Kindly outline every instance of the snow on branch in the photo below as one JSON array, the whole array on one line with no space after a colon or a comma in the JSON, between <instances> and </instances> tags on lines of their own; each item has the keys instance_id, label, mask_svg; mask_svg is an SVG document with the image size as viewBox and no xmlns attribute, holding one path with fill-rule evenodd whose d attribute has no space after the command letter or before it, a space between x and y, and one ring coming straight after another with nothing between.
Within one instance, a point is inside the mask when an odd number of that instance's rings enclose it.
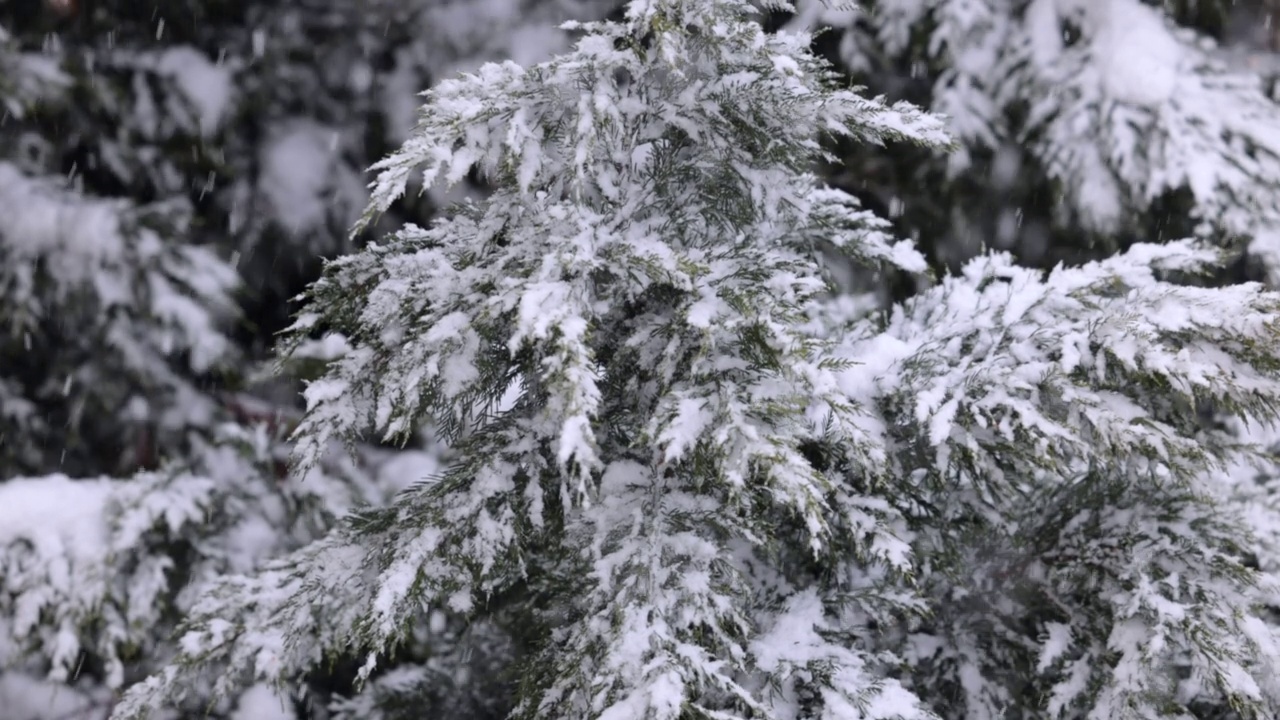
<instances>
[{"instance_id":1,"label":"snow on branch","mask_svg":"<svg viewBox=\"0 0 1280 720\"><path fill-rule=\"evenodd\" d=\"M1171 192L1188 192L1199 234L1256 256L1275 277L1280 259L1280 107L1268 94L1265 68L1241 63L1235 50L1218 48L1211 39L1177 26L1162 8L1137 0L1034 0L1018 11L1002 0L923 0L919 2L875 2L868 11L851 14L822 11L818 0L803 3L798 26L829 22L848 28L840 47L845 64L855 72L869 69L875 52L911 61L914 68L933 67L931 110L943 114L961 146L946 159L953 174L969 169L975 150L997 151L1007 144L1028 148L1063 192L1062 220L1074 218L1091 230L1117 233Z\"/></svg>"},{"instance_id":2,"label":"snow on branch","mask_svg":"<svg viewBox=\"0 0 1280 720\"><path fill-rule=\"evenodd\" d=\"M879 406L904 452L895 459L908 481L893 501L914 531L916 554L951 549L920 582L936 614L904 646L885 646L916 660L916 682L962 691L961 717L995 718L1017 698L998 679L1001 669L1033 661L1050 709L1086 708L1102 717L1118 717L1124 706L1157 713L1154 698L1193 697L1262 709L1276 707L1280 689L1272 680L1279 657L1274 630L1241 609L1256 601L1275 580L1248 570L1242 549L1253 545L1229 473L1262 460L1259 446L1202 425L1201 414L1207 404L1259 426L1274 425L1280 405L1280 385L1276 379L1280 296L1252 284L1212 290L1163 280L1169 272L1191 273L1218 260L1219 251L1187 242L1165 245L1140 245L1107 260L1044 272L1015 266L1005 254L976 258L958 275L892 311L881 326L869 321L846 346L845 357L880 357L879 361L849 368L841 382L851 395ZM1165 674L1175 667L1196 679L1178 684Z\"/></svg>"},{"instance_id":3,"label":"snow on branch","mask_svg":"<svg viewBox=\"0 0 1280 720\"><path fill-rule=\"evenodd\" d=\"M226 425L218 443L209 445L196 440L195 460L189 467L171 466L125 479L72 479L62 475L11 478L0 484L0 664L46 673L52 681L65 682L78 675L87 657L103 665L101 683L110 690L122 689L140 654L145 657L172 631L175 613L184 613L204 595L207 585L225 574L251 571L269 559L311 540L356 506L386 501L377 483L348 468L329 466L301 481L279 481L270 474L274 441L263 426L253 430Z\"/></svg>"}]
</instances>

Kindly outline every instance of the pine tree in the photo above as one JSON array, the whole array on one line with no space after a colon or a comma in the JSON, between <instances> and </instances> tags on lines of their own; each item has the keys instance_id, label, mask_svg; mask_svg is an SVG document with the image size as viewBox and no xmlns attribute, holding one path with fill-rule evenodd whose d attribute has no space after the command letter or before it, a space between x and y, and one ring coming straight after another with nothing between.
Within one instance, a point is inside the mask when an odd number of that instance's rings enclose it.
<instances>
[{"instance_id":1,"label":"pine tree","mask_svg":"<svg viewBox=\"0 0 1280 720\"><path fill-rule=\"evenodd\" d=\"M217 107L202 117L202 99L186 82L195 71L202 91L217 90L227 78L188 47L139 53L127 47L130 27L120 23L119 47L67 46L71 18L42 3L14 3L0 19L0 315L5 324L0 339L0 717L104 716L114 693L168 655L172 625L209 577L253 568L263 558L305 544L353 506L384 501L376 481L348 463L327 462L307 483L278 483L273 473L281 443L267 429L236 424L216 390L241 371L242 354L230 334L241 284L229 254L199 238L199 205L182 184L200 137L217 126ZM180 143L177 160L159 150Z\"/></svg>"},{"instance_id":2,"label":"pine tree","mask_svg":"<svg viewBox=\"0 0 1280 720\"><path fill-rule=\"evenodd\" d=\"M876 176L868 193L893 198L902 209L897 226L919 238L923 249L939 265L954 264L978 251L981 243L1010 248L1023 263L1047 268L1062 259L1072 262L1103 257L1137 240L1199 235L1230 251L1222 267L1198 283L1219 284L1249 275L1275 283L1273 251L1280 153L1271 130L1280 119L1274 88L1280 67L1270 36L1273 2L1201 0L1153 2L1022 2L932 0L918 3L865 2L863 13L838 12L819 2L804 2L793 21L802 26L825 20L843 29L826 46L855 77L950 115L964 151L946 156L916 157ZM1275 449L1280 446L1274 432L1227 422L1239 438L1270 448L1269 459L1227 467L1221 477L1255 537L1245 548L1246 560L1273 574L1278 528ZM1219 431L1221 420L1212 401L1201 403L1202 419ZM854 166L878 171L873 157L856 151L845 156ZM1260 596L1273 609L1263 616L1274 621L1280 603L1271 590ZM858 189L859 174L850 174L844 183Z\"/></svg>"},{"instance_id":3,"label":"pine tree","mask_svg":"<svg viewBox=\"0 0 1280 720\"><path fill-rule=\"evenodd\" d=\"M173 447L187 430L205 425L214 403L197 385L200 379L218 374L235 360L235 351L224 331L233 314L237 279L232 266L207 247L174 243L191 225L190 207L179 198L159 197L148 203L87 192L74 165L67 183L53 134L64 129L47 121L76 111L78 80L63 52L30 48L6 33L2 34L5 80L0 89L5 101L4 154L0 158L0 259L0 309L7 326L0 342L0 385L6 398L0 473L118 471L147 463L132 453L144 438Z\"/></svg>"},{"instance_id":4,"label":"pine tree","mask_svg":"<svg viewBox=\"0 0 1280 720\"><path fill-rule=\"evenodd\" d=\"M366 237L346 234L368 200L363 170L405 140L414 127L417 93L436 78L517 54L539 60L564 46L567 38L554 27L565 18L602 16L613 0L523 1L404 0L290 0L270 3L244 3L239 19L222 25L205 44L209 51L225 53L236 72L234 105L221 149L223 158L209 184L209 224L233 243L247 287L251 288L255 347L261 357L297 308L291 301L319 272L321 259L357 248ZM389 211L388 223L426 222L447 200L431 196L410 198ZM196 26L208 28L207 17Z\"/></svg>"},{"instance_id":5,"label":"pine tree","mask_svg":"<svg viewBox=\"0 0 1280 720\"><path fill-rule=\"evenodd\" d=\"M1174 282L1217 268L1221 254L1194 241L1135 245L1116 257L1045 273L1017 266L1008 255L983 255L912 300L877 312L829 295L824 263L832 247L868 266L923 272L926 261L845 193L820 186L810 172L826 140L946 146L939 119L842 88L803 35L765 32L742 0L633 0L620 20L572 25L582 36L573 51L537 65L494 64L430 90L416 133L380 165L364 227L397 200L420 171L426 188L483 173L494 191L425 227L411 226L329 264L293 330L295 341L334 332L351 345L306 392L309 411L297 431L299 468L313 467L332 439L405 438L428 424L449 441L452 464L383 507L358 511L325 537L262 569L214 581L191 610L174 663L128 692L113 717L142 718L160 705L203 693L207 669L217 695L260 681L289 685L335 664L357 663L365 691L332 707L338 717L735 718L1185 718L1217 706L1262 716L1280 709L1278 639L1251 606L1270 578L1251 570L1226 468L1259 458L1256 448L1200 421L1205 403L1250 423L1274 422L1280 403L1280 297L1251 284L1215 290Z\"/></svg>"},{"instance_id":6,"label":"pine tree","mask_svg":"<svg viewBox=\"0 0 1280 720\"><path fill-rule=\"evenodd\" d=\"M1220 41L1240 3L1217 0L935 0L861 2L857 11L821 0L804 0L795 21L802 27L826 21L842 29L826 43L843 68L894 97L905 97L946 116L961 148L943 158L934 155L887 167L873 165L873 188L863 190L858 174L846 179L854 191L876 193L899 206L903 231L917 235L932 258L954 267L986 246L1012 250L1026 262L1043 267L1100 258L1137 241L1199 236L1230 249L1255 278L1275 281L1280 220L1280 107L1270 94L1277 65L1260 65Z\"/></svg>"},{"instance_id":7,"label":"pine tree","mask_svg":"<svg viewBox=\"0 0 1280 720\"><path fill-rule=\"evenodd\" d=\"M359 175L370 153L402 139L400 109L435 72L519 45L526 47L564 11L563 4L487 2L483 24L470 3L297 0L278 2L61 3L21 0L0 6L0 416L0 718L105 717L116 693L173 654L172 629L212 578L248 571L321 535L353 506L383 506L402 479L430 473L438 461L432 449L419 447L396 453L363 446L354 462L335 454L301 480L281 476L288 450L281 436L293 420L290 373L269 403L254 384L260 339L275 334L318 255L335 252L366 199ZM263 720L247 707L263 693L259 687L214 703L196 690L185 709ZM287 365L294 374L343 350L333 336L297 347ZM312 684L320 703L348 682L341 672ZM397 213L418 221L430 216L430 202ZM548 34L542 47L555 47L561 36ZM573 6L593 14L591 0ZM488 33L456 30L484 25Z\"/></svg>"}]
</instances>

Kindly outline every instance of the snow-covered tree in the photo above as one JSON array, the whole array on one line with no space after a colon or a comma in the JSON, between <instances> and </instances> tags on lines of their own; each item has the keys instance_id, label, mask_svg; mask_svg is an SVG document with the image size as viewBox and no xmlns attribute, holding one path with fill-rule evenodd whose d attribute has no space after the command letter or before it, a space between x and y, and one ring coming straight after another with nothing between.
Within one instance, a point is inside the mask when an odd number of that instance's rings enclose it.
<instances>
[{"instance_id":1,"label":"snow-covered tree","mask_svg":"<svg viewBox=\"0 0 1280 720\"><path fill-rule=\"evenodd\" d=\"M420 448L397 453L362 447L357 462L333 456L301 481L282 477L287 453L281 434L294 420L289 393L275 393L272 403L242 392L255 378L259 344L288 322L288 297L303 287L308 266L346 246L338 242L367 200L359 170L405 137L404 109L431 76L518 48L534 57L564 45L565 35L553 29L569 8L588 17L604 13L602 2L351 2L339 1L111 3L20 0L0 7L0 408L0 719L103 718L118 691L172 655L171 630L209 580L229 572L246 572L321 535L352 507L384 505L398 478L431 473L436 455ZM266 697L260 688L211 706L194 692L190 703L204 712L263 720L252 699ZM339 337L299 346L288 361L291 373L343 351ZM317 697L349 683L339 671L313 685ZM424 203L398 215L422 221L432 208Z\"/></svg>"},{"instance_id":2,"label":"snow-covered tree","mask_svg":"<svg viewBox=\"0 0 1280 720\"><path fill-rule=\"evenodd\" d=\"M207 583L226 574L247 571L314 538L355 507L386 502L374 478L347 464L331 464L305 478L276 482L271 479L276 442L263 428L247 429L227 423L209 444L197 439L188 458L125 478L71 478L61 475L11 478L0 484L0 700L8 707L38 689L77 700L85 717L104 718L115 694L172 654L172 630ZM62 717L55 704L43 709L50 717Z\"/></svg>"},{"instance_id":3,"label":"snow-covered tree","mask_svg":"<svg viewBox=\"0 0 1280 720\"><path fill-rule=\"evenodd\" d=\"M182 241L191 221L190 207L179 199L160 198L148 203L87 193L74 175L69 183L60 170L43 119L74 103L75 80L60 53L30 51L0 28L0 65L6 69L0 88L7 120L0 128L4 141L0 157L0 313L6 325L0 341L0 398L4 398L0 449L0 475L61 469L70 472L127 470L147 462L133 455L136 440L160 435L169 450L190 428L207 426L213 402L196 384L227 367L236 354L224 331L235 310L236 275L230 264L208 248Z\"/></svg>"},{"instance_id":4,"label":"snow-covered tree","mask_svg":"<svg viewBox=\"0 0 1280 720\"><path fill-rule=\"evenodd\" d=\"M0 716L22 720L50 717L105 717L115 692L171 653L167 638L202 583L225 572L244 571L312 539L354 506L386 501L375 479L348 462L328 462L306 481L284 482L274 476L281 443L264 428L239 426L213 389L219 376L236 371L240 354L227 332L236 312L237 275L229 258L192 237L193 206L183 196L152 192L150 202L106 194L101 174L61 174L59 132L109 109L75 95L91 82L70 52L56 44L36 49L0 28L0 98L5 116L0 147L0 401ZM137 128L132 108L119 113L121 136ZM139 142L128 151L146 156L147 142ZM176 121L168 114L151 117L156 122ZM46 124L59 116L69 125Z\"/></svg>"},{"instance_id":5,"label":"snow-covered tree","mask_svg":"<svg viewBox=\"0 0 1280 720\"><path fill-rule=\"evenodd\" d=\"M428 424L450 442L450 464L401 492L389 506L358 511L326 536L267 566L204 585L171 665L126 692L113 717L141 718L164 704L266 682L289 688L329 666L355 665L364 691L330 706L335 717L721 718L1189 718L1223 706L1258 715L1280 710L1280 648L1251 605L1272 579L1246 567L1247 530L1225 469L1257 458L1255 447L1200 422L1205 403L1253 424L1275 421L1280 404L1280 297L1252 284L1212 290L1173 282L1216 267L1221 253L1191 241L1137 245L1111 259L1045 272L1017 267L1007 255L982 256L911 301L879 311L829 295L825 262L834 249L864 265L922 272L926 261L845 193L821 186L810 173L827 140L947 145L939 119L846 90L800 34L765 32L743 0L633 0L618 20L570 25L581 36L572 51L531 67L495 63L430 90L415 134L381 164L364 226L393 204L415 177L426 187L456 183L478 170L494 189L426 227L410 226L330 264L293 329L295 341L333 332L350 345L306 391L308 410L296 432L300 470L314 468L333 439L405 438Z\"/></svg>"},{"instance_id":6,"label":"snow-covered tree","mask_svg":"<svg viewBox=\"0 0 1280 720\"><path fill-rule=\"evenodd\" d=\"M208 174L190 178L205 199L205 226L238 253L241 272L249 289L260 356L297 308L289 301L319 274L320 260L355 248L364 238L346 233L368 201L363 172L367 167L404 141L413 129L418 92L438 78L503 58L537 61L566 46L568 37L555 27L568 17L595 18L617 3L613 0L362 0L285 0L269 3L238 1L239 15L229 22L214 13L195 22L201 49L233 78L226 116L217 143L218 162ZM414 198L393 209L389 222L426 222L443 201L440 197Z\"/></svg>"},{"instance_id":7,"label":"snow-covered tree","mask_svg":"<svg viewBox=\"0 0 1280 720\"><path fill-rule=\"evenodd\" d=\"M889 170L874 175L866 194L891 198L901 210L900 227L918 235L935 259L953 264L977 252L982 243L1012 249L1023 262L1047 268L1060 260L1103 257L1139 239L1163 240L1195 233L1231 250L1231 263L1200 282L1216 284L1246 273L1275 283L1276 190L1280 183L1279 108L1275 91L1280 65L1274 38L1278 6L1270 0L1075 1L922 0L918 2L868 2L860 13L805 1L793 21L802 26L826 20L843 29L828 47L855 76L950 115L964 151L896 163L849 157L855 167ZM1277 495L1276 434L1228 423L1241 436L1273 448L1272 459L1230 467L1223 477L1256 536L1244 556L1270 573L1276 567ZM1213 400L1201 403L1203 421L1216 414ZM852 172L841 183L858 190L861 177ZM1261 596L1276 608L1278 598L1271 592Z\"/></svg>"},{"instance_id":8,"label":"snow-covered tree","mask_svg":"<svg viewBox=\"0 0 1280 720\"><path fill-rule=\"evenodd\" d=\"M1280 63L1222 42L1238 4L1231 0L872 0L856 5L804 0L793 22L803 26L827 22L843 30L830 47L846 69L895 97L906 97L947 116L960 146L957 152L878 170L868 191L901 208L902 225L919 235L943 262L962 262L985 246L1011 249L1028 262L1051 268L1058 260L1097 258L1138 240L1200 235L1239 253L1248 251L1261 276L1276 282L1280 253L1280 106L1269 93ZM856 192L865 179L852 174L846 180Z\"/></svg>"}]
</instances>

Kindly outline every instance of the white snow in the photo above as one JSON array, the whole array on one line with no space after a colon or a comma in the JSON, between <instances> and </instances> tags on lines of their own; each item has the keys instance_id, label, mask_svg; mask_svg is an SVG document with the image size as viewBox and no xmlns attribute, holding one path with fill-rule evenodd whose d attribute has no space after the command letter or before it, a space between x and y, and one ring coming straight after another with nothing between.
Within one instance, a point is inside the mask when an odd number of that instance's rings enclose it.
<instances>
[{"instance_id":1,"label":"white snow","mask_svg":"<svg viewBox=\"0 0 1280 720\"><path fill-rule=\"evenodd\" d=\"M229 68L224 65L216 65L197 49L189 46L178 46L167 49L158 56L156 63L157 72L172 79L179 89L198 111L201 134L208 135L216 131L226 115L235 91L234 82Z\"/></svg>"},{"instance_id":2,"label":"white snow","mask_svg":"<svg viewBox=\"0 0 1280 720\"><path fill-rule=\"evenodd\" d=\"M106 508L115 487L110 480L74 480L61 475L40 478L13 478L0 483L0 547L22 540L32 544L37 555L42 557L99 559L105 557L108 547L108 530L105 526ZM70 581L74 568L68 567L66 580Z\"/></svg>"},{"instance_id":3,"label":"white snow","mask_svg":"<svg viewBox=\"0 0 1280 720\"><path fill-rule=\"evenodd\" d=\"M108 710L107 704L99 702L75 689L62 684L45 681L15 671L2 671L0 675L0 717L4 720L105 720Z\"/></svg>"},{"instance_id":4,"label":"white snow","mask_svg":"<svg viewBox=\"0 0 1280 720\"><path fill-rule=\"evenodd\" d=\"M387 489L389 494L397 493L413 485L433 478L441 472L444 468L440 458L436 453L412 450L408 450L395 453L377 467L377 476L379 486Z\"/></svg>"},{"instance_id":5,"label":"white snow","mask_svg":"<svg viewBox=\"0 0 1280 720\"><path fill-rule=\"evenodd\" d=\"M525 391L524 384L518 377L510 383L499 400L494 412L501 413L509 412L521 398Z\"/></svg>"},{"instance_id":6,"label":"white snow","mask_svg":"<svg viewBox=\"0 0 1280 720\"><path fill-rule=\"evenodd\" d=\"M13 478L0 483L0 592L5 598L3 605L9 615L0 629L10 635L0 646L22 642L44 629L50 631L45 651L51 661L50 680L65 680L80 653L76 613L103 593L108 579L103 569L111 549L106 509L113 496L114 484L107 480L72 480L59 474L43 478ZM108 683L121 680L120 666L108 663Z\"/></svg>"},{"instance_id":7,"label":"white snow","mask_svg":"<svg viewBox=\"0 0 1280 720\"><path fill-rule=\"evenodd\" d=\"M656 441L658 446L665 446L663 461L669 463L679 461L699 442L704 439L704 434L716 418L706 398L694 397L682 397L676 402L672 416L658 436Z\"/></svg>"},{"instance_id":8,"label":"white snow","mask_svg":"<svg viewBox=\"0 0 1280 720\"><path fill-rule=\"evenodd\" d=\"M120 205L103 201L75 202L76 198L60 192L50 183L34 180L9 163L0 162L0 228L10 266L6 271L27 277L31 273L25 266L40 260L49 264L49 273L54 281L69 286L93 285L106 302L122 300L131 292L119 283L119 274L101 270L115 265L125 251L125 242L120 231ZM61 286L54 291L66 291Z\"/></svg>"},{"instance_id":9,"label":"white snow","mask_svg":"<svg viewBox=\"0 0 1280 720\"><path fill-rule=\"evenodd\" d=\"M1046 635L1043 641L1037 667L1037 672L1043 673L1057 660L1067 653L1071 646L1072 635L1070 626L1062 623L1046 623Z\"/></svg>"},{"instance_id":10,"label":"white snow","mask_svg":"<svg viewBox=\"0 0 1280 720\"><path fill-rule=\"evenodd\" d=\"M337 131L307 119L296 119L278 126L266 143L261 154L263 173L259 180L259 188L269 201L272 217L288 232L296 236L301 236L319 227L325 222L329 205L328 190L334 177L335 163L334 142Z\"/></svg>"},{"instance_id":11,"label":"white snow","mask_svg":"<svg viewBox=\"0 0 1280 720\"><path fill-rule=\"evenodd\" d=\"M1143 107L1160 108L1172 97L1178 84L1178 74L1184 52L1168 28L1163 14L1157 9L1140 3L1136 0L1092 0L1089 17L1094 18L1098 25L1097 33L1092 42L1097 56L1097 69L1108 95L1116 100Z\"/></svg>"},{"instance_id":12,"label":"white snow","mask_svg":"<svg viewBox=\"0 0 1280 720\"><path fill-rule=\"evenodd\" d=\"M307 340L299 344L290 355L291 358L300 359L310 359L328 362L341 357L350 350L350 344L346 337L338 333L326 333L322 338L311 340Z\"/></svg>"},{"instance_id":13,"label":"white snow","mask_svg":"<svg viewBox=\"0 0 1280 720\"><path fill-rule=\"evenodd\" d=\"M230 715L230 720L296 720L296 715L288 706L286 700L271 686L263 684L258 684L251 687L241 695L237 703L235 711Z\"/></svg>"}]
</instances>

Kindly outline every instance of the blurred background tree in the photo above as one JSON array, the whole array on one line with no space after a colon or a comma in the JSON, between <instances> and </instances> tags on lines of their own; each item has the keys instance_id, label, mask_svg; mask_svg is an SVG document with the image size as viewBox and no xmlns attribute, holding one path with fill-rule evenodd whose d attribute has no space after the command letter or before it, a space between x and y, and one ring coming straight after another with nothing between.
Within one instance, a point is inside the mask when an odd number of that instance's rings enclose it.
<instances>
[{"instance_id":1,"label":"blurred background tree","mask_svg":"<svg viewBox=\"0 0 1280 720\"><path fill-rule=\"evenodd\" d=\"M1202 235L1215 238L1229 253L1230 277L1262 277L1274 271L1280 213L1280 142L1272 87L1277 72L1270 21L1276 6L1271 0L1167 0L918 0L848 4L803 0L796 15L782 19L792 26L837 28L820 39L828 56L871 90L912 101L949 116L963 147L949 156L888 157L881 153L842 153L852 161L836 179L897 219L905 234L917 238L939 267L954 267L985 248L1012 250L1022 262L1041 267L1105 256L1133 242Z\"/></svg>"}]
</instances>

